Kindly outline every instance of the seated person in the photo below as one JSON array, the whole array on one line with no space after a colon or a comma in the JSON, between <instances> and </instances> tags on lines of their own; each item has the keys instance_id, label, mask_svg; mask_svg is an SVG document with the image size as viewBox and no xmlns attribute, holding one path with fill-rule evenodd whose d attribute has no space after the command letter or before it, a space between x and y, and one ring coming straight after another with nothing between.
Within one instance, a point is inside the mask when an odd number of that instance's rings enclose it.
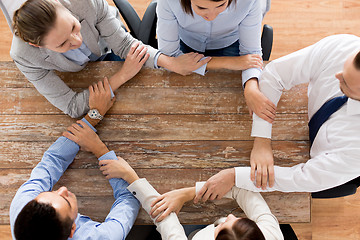
<instances>
[{"instance_id":1,"label":"seated person","mask_svg":"<svg viewBox=\"0 0 360 240\"><path fill-rule=\"evenodd\" d=\"M121 27L121 23L114 12L110 10L106 0L28 0L14 13L13 22L13 30L15 35L13 39L10 54L18 68L35 87L49 102L62 111L72 117L80 117L89 110L88 101L89 92L85 90L78 93L72 90L55 74L54 70L62 72L76 72L82 70L89 61L99 61L105 58L113 59L115 55L126 59L125 63L117 73L109 79L113 92L127 81L136 75L143 65L154 68L163 67L183 75L190 74L192 70L196 69L206 63L208 59L200 61L203 55L194 53L175 58L167 56L149 46L145 46L135 39ZM102 48L103 40L107 46ZM110 48L113 54L107 54Z\"/></svg>"},{"instance_id":2,"label":"seated person","mask_svg":"<svg viewBox=\"0 0 360 240\"><path fill-rule=\"evenodd\" d=\"M62 187L57 190L53 190L53 187L63 174L71 163L79 150L80 146L62 135L45 153L42 159L33 170L30 177L18 190L11 204L10 211L10 221L13 239L22 240L61 240L70 238L75 239L124 239L130 230L136 218L140 205L138 201L126 188L128 185L123 179L111 179L109 182L113 189L115 201L108 215L103 223L92 221L89 217L79 214L77 200L75 194L69 191L66 187ZM110 89L106 78L105 81L89 87L89 91L90 95L89 100L90 108L95 109L95 108L104 113L111 107L114 101L110 97ZM87 129L96 137L94 126L100 121L97 119L91 119L88 114L82 121L78 121L79 124L74 124L67 129L75 133L79 129ZM92 150L99 159L108 159L112 157L103 143L93 147ZM88 151L87 145L82 143L81 147ZM63 134L67 136L71 134L67 132Z\"/></svg>"},{"instance_id":3,"label":"seated person","mask_svg":"<svg viewBox=\"0 0 360 240\"><path fill-rule=\"evenodd\" d=\"M103 160L99 162L100 169L107 179L122 178L129 183L128 190L141 202L142 206L152 217L163 240L187 239L184 231L175 213L179 213L184 203L193 200L197 191L203 186L205 182L200 182L196 183L196 187L185 188L171 191L160 196L158 192L144 178L140 179L136 173L124 159L119 158L118 161L110 160ZM193 240L228 239L253 239L259 240L264 239L269 240L274 239L283 239L279 224L276 218L271 212L265 201L260 194L233 187L224 197L235 199L248 218L236 218L233 214L228 215L226 219L222 221L216 226L212 224L196 233L192 238ZM81 130L86 132L86 129Z\"/></svg>"}]
</instances>

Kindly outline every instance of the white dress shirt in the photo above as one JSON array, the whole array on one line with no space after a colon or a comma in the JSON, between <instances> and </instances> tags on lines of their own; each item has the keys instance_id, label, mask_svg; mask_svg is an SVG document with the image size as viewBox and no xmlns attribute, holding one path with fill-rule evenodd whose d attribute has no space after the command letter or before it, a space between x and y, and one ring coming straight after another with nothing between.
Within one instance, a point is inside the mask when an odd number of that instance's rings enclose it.
<instances>
[{"instance_id":1,"label":"white dress shirt","mask_svg":"<svg viewBox=\"0 0 360 240\"><path fill-rule=\"evenodd\" d=\"M328 119L319 130L310 151L311 159L304 163L289 167L274 167L275 177L275 184L273 188L269 188L265 191L276 190L286 192L314 192L323 190L343 184L359 176L360 172L360 102L349 98L348 102ZM354 54L360 50L360 38L353 35L335 35L323 39L313 45L273 61L267 65L259 81L260 90L273 102L277 104L281 96L283 89L289 89L298 84L308 83L308 114L310 119L325 102L332 98L343 95L339 86L339 82L334 75L343 70L344 63L350 55ZM260 191L250 179L250 167L235 167L236 177L236 186L254 191ZM253 114L252 137L271 138L272 125Z\"/></svg>"},{"instance_id":2,"label":"white dress shirt","mask_svg":"<svg viewBox=\"0 0 360 240\"><path fill-rule=\"evenodd\" d=\"M249 219L255 221L265 237L266 240L280 240L284 239L277 220L275 216L271 212L265 201L260 194L237 188L236 186L223 197L235 199L240 207ZM172 213L159 223L154 221L154 223L157 227L158 232L160 233L163 240L187 240L184 230L175 213ZM151 209L150 204L156 197L160 195L150 184L146 179L142 178L134 182L128 186L128 190L138 199L148 214ZM215 240L214 234L215 230L214 223L194 234L193 240ZM196 191L197 193L206 182L198 182L196 185Z\"/></svg>"}]
</instances>

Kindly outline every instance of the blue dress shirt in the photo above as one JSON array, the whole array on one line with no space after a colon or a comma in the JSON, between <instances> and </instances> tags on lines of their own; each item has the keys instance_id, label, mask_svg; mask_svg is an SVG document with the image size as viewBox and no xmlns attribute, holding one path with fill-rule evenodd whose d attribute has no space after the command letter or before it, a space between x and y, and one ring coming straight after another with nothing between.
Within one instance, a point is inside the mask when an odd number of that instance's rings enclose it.
<instances>
[{"instance_id":1,"label":"blue dress shirt","mask_svg":"<svg viewBox=\"0 0 360 240\"><path fill-rule=\"evenodd\" d=\"M41 161L33 170L29 179L18 190L10 206L10 222L13 238L15 239L13 230L16 219L19 213L26 204L38 196L41 192L50 191L63 174L67 168L72 162L79 150L79 145L64 137L60 137L45 153ZM75 220L76 230L72 239L106 239L110 240L114 239L125 239L135 221L140 207L140 203L127 189L128 183L122 179L110 179L109 182L113 189L115 201L108 215L103 223L92 221L89 217L79 214ZM117 160L115 153L111 151L100 157L99 160L108 159ZM85 119L81 119L86 123L96 132L96 131Z\"/></svg>"},{"instance_id":2,"label":"blue dress shirt","mask_svg":"<svg viewBox=\"0 0 360 240\"><path fill-rule=\"evenodd\" d=\"M158 18L157 27L157 34L159 49L162 53L171 56L178 56L182 54L180 47L180 39L188 46L200 52L204 52L206 50L219 49L227 47L239 40L239 55L256 54L262 55L261 42L261 32L262 12L259 0L240 0L234 1L221 13L212 21L207 21L193 11L193 16L184 12L182 8L179 0L159 0L157 6L157 14ZM248 80L253 77L258 78L262 70L254 68L250 68L242 72L243 85Z\"/></svg>"}]
</instances>

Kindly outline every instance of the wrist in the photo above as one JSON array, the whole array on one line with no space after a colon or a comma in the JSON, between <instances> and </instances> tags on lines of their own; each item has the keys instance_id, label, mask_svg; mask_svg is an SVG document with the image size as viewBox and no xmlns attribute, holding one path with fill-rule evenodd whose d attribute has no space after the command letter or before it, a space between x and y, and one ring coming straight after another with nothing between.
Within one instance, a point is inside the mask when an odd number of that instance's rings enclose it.
<instances>
[{"instance_id":1,"label":"wrist","mask_svg":"<svg viewBox=\"0 0 360 240\"><path fill-rule=\"evenodd\" d=\"M85 117L84 117L93 127L97 125L100 121L99 119L93 119L88 116L88 115L87 113Z\"/></svg>"},{"instance_id":2,"label":"wrist","mask_svg":"<svg viewBox=\"0 0 360 240\"><path fill-rule=\"evenodd\" d=\"M188 188L183 188L182 193L182 199L184 203L190 201L191 201L195 198L196 194L196 188L194 187L190 187Z\"/></svg>"},{"instance_id":3,"label":"wrist","mask_svg":"<svg viewBox=\"0 0 360 240\"><path fill-rule=\"evenodd\" d=\"M97 142L92 149L92 153L98 158L99 158L105 154L109 152L109 150L106 146L101 140L98 144Z\"/></svg>"},{"instance_id":4,"label":"wrist","mask_svg":"<svg viewBox=\"0 0 360 240\"><path fill-rule=\"evenodd\" d=\"M136 181L140 179L136 173L135 174L131 174L126 181L130 184L131 184Z\"/></svg>"},{"instance_id":5,"label":"wrist","mask_svg":"<svg viewBox=\"0 0 360 240\"><path fill-rule=\"evenodd\" d=\"M173 67L174 57L170 57L164 54L159 53L161 54L159 55L157 63L158 67L162 67L172 71L173 69Z\"/></svg>"}]
</instances>

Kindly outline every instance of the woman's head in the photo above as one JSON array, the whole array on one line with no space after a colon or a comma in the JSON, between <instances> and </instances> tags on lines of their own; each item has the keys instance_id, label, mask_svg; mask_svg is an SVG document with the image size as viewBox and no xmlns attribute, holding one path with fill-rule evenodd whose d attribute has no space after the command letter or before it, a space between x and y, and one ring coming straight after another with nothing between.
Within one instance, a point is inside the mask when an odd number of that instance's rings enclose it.
<instances>
[{"instance_id":1,"label":"woman's head","mask_svg":"<svg viewBox=\"0 0 360 240\"><path fill-rule=\"evenodd\" d=\"M31 45L38 47L44 47L57 52L65 52L71 49L75 49L81 46L82 42L82 37L80 33L81 26L78 20L64 7L59 2L52 0L28 0L14 13L13 22L13 27L15 35Z\"/></svg>"},{"instance_id":2,"label":"woman's head","mask_svg":"<svg viewBox=\"0 0 360 240\"><path fill-rule=\"evenodd\" d=\"M247 218L236 218L233 214L229 214L225 221L217 226L215 232L215 236L216 240L265 240L265 238L261 231L255 222Z\"/></svg>"},{"instance_id":3,"label":"woman's head","mask_svg":"<svg viewBox=\"0 0 360 240\"><path fill-rule=\"evenodd\" d=\"M205 20L210 21L214 20L215 18L229 6L233 0L179 0L181 1L181 5L184 11L188 14L193 15L193 11L198 15L204 18Z\"/></svg>"}]
</instances>

